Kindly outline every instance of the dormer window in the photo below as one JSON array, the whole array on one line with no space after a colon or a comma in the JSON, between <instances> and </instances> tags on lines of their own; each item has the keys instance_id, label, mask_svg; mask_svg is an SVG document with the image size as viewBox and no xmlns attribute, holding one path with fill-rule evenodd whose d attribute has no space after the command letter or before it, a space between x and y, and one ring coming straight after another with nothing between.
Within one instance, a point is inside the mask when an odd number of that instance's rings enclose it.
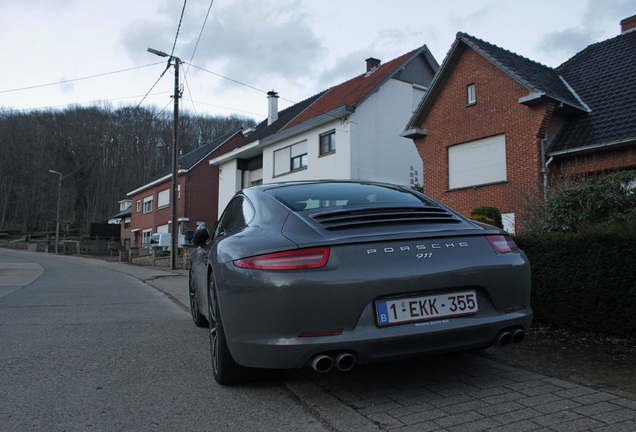
<instances>
[{"instance_id":1,"label":"dormer window","mask_svg":"<svg viewBox=\"0 0 636 432\"><path fill-rule=\"evenodd\" d=\"M471 84L467 86L467 105L472 105L476 103L476 102L475 84Z\"/></svg>"}]
</instances>

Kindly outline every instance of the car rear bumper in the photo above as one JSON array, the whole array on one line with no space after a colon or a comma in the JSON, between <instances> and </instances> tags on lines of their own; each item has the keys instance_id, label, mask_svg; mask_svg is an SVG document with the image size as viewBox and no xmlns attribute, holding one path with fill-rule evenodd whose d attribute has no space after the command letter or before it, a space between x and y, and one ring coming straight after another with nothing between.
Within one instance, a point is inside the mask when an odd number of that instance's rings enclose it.
<instances>
[{"instance_id":1,"label":"car rear bumper","mask_svg":"<svg viewBox=\"0 0 636 432\"><path fill-rule=\"evenodd\" d=\"M238 363L248 367L269 368L300 368L315 356L320 354L335 355L346 352L353 355L359 364L401 359L493 346L502 332L517 329L528 332L532 318L532 311L527 309L522 311L489 318L465 317L436 320L405 324L383 328L375 326L363 325L337 336L301 337L284 339L280 338L265 340L248 340L235 342L231 349L233 356Z\"/></svg>"}]
</instances>

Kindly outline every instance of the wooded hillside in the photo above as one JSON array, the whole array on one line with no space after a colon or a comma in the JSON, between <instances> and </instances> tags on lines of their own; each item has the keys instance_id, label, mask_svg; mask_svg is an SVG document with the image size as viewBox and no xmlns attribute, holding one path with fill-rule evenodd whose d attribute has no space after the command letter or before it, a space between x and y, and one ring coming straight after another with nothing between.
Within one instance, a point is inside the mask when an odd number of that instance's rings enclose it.
<instances>
[{"instance_id":1,"label":"wooded hillside","mask_svg":"<svg viewBox=\"0 0 636 432\"><path fill-rule=\"evenodd\" d=\"M52 170L63 173L61 200L61 221L75 231L86 233L91 222L102 222L119 209L118 201L126 198L126 193L144 184L163 168L171 165L173 133L173 113L162 113L155 109L126 107L114 109L106 106L68 108L62 111L0 112L0 229L13 229L24 233L55 230L59 176L48 172ZM179 124L179 146L182 155L226 133L241 127L254 126L253 119L233 115L228 117L192 116L181 113Z\"/></svg>"}]
</instances>

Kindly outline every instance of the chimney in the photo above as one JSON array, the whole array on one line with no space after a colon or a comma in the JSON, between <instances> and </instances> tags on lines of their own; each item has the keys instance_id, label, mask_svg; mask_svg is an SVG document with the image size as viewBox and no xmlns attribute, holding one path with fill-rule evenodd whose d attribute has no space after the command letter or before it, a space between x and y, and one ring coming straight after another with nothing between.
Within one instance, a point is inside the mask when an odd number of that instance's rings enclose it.
<instances>
[{"instance_id":1,"label":"chimney","mask_svg":"<svg viewBox=\"0 0 636 432\"><path fill-rule=\"evenodd\" d=\"M623 33L629 30L636 28L636 15L635 15L628 18L624 19L620 22L621 26L621 32Z\"/></svg>"},{"instance_id":2,"label":"chimney","mask_svg":"<svg viewBox=\"0 0 636 432\"><path fill-rule=\"evenodd\" d=\"M276 92L272 90L267 93L268 103L268 126L275 122L278 118L278 100L279 96Z\"/></svg>"},{"instance_id":3,"label":"chimney","mask_svg":"<svg viewBox=\"0 0 636 432\"><path fill-rule=\"evenodd\" d=\"M371 72L371 71L379 66L381 62L381 60L371 57L367 59L366 60L366 73Z\"/></svg>"}]
</instances>

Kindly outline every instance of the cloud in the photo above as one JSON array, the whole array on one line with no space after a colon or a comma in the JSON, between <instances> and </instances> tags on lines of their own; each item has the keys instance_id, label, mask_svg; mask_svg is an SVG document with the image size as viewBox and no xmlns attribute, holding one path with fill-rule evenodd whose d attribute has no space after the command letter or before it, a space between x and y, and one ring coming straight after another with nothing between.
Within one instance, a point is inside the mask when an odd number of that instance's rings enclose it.
<instances>
[{"instance_id":1,"label":"cloud","mask_svg":"<svg viewBox=\"0 0 636 432\"><path fill-rule=\"evenodd\" d=\"M570 28L560 31L550 32L542 37L537 47L537 51L565 58L571 57L575 53L597 41L586 29L580 28Z\"/></svg>"},{"instance_id":2,"label":"cloud","mask_svg":"<svg viewBox=\"0 0 636 432\"><path fill-rule=\"evenodd\" d=\"M320 76L318 78L318 87L324 89L332 87L361 74L366 72L366 63L363 61L367 58L372 57L367 50L358 50L350 52L350 53L334 62L334 66L321 72Z\"/></svg>"},{"instance_id":3,"label":"cloud","mask_svg":"<svg viewBox=\"0 0 636 432\"><path fill-rule=\"evenodd\" d=\"M254 0L234 0L228 6L213 8L192 63L201 67L222 67L214 71L238 80L253 84L262 83L270 79L282 78L296 80L314 75L325 54L325 48L308 24L308 18L297 1L266 2ZM193 52L198 34L192 36L184 46L185 52Z\"/></svg>"},{"instance_id":4,"label":"cloud","mask_svg":"<svg viewBox=\"0 0 636 432\"><path fill-rule=\"evenodd\" d=\"M593 43L618 35L620 31L619 23L623 19L633 15L634 11L632 0L609 0L602 2L588 0L581 21L578 25L547 33L540 39L536 48L538 52L542 52L552 55L562 56L562 58L569 58Z\"/></svg>"}]
</instances>

